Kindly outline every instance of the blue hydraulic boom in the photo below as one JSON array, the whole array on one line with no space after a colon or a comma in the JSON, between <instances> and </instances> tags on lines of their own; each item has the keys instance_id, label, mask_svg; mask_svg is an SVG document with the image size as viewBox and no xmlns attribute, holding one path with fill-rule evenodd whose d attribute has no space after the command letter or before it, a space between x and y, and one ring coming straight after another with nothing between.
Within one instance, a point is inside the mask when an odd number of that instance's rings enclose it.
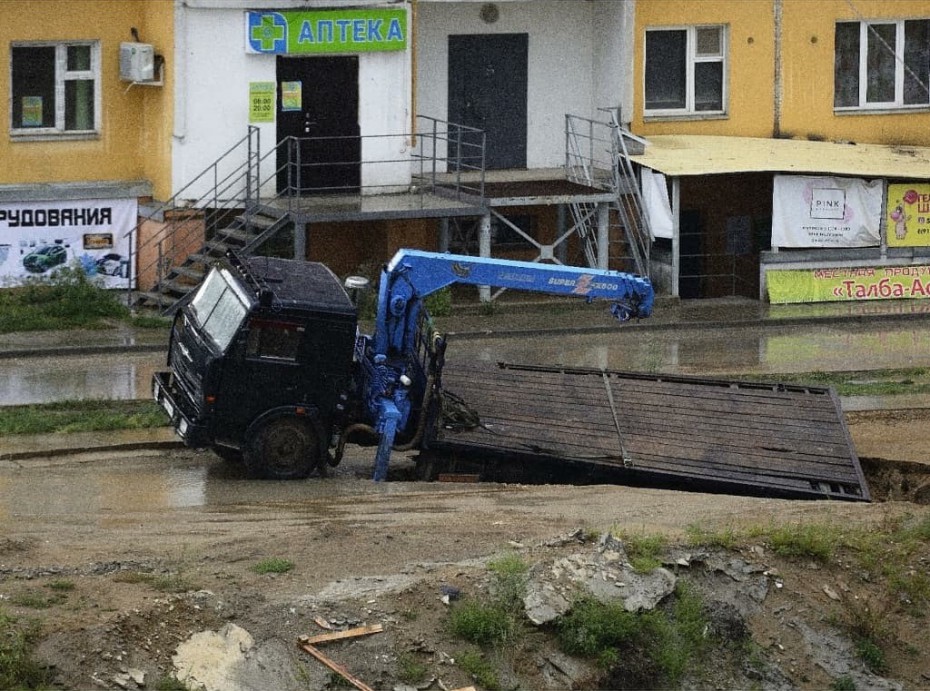
<instances>
[{"instance_id":1,"label":"blue hydraulic boom","mask_svg":"<svg viewBox=\"0 0 930 691\"><path fill-rule=\"evenodd\" d=\"M391 449L415 449L431 417L435 416L441 385L445 340L432 329L422 301L430 294L454 284L483 285L584 298L588 301L610 300L612 313L621 321L650 316L653 307L654 291L648 278L616 271L400 249L382 271L374 334L358 338L355 357L361 368L360 386L370 424L379 437L374 476L375 481L386 480ZM397 439L408 440L395 447Z\"/></svg>"}]
</instances>

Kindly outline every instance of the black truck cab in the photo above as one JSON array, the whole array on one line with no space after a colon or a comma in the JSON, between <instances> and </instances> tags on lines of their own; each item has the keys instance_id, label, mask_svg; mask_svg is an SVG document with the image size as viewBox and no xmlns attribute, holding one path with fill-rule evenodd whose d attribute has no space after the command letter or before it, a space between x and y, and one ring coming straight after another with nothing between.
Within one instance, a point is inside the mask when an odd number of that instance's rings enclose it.
<instances>
[{"instance_id":1,"label":"black truck cab","mask_svg":"<svg viewBox=\"0 0 930 691\"><path fill-rule=\"evenodd\" d=\"M315 468L323 473L340 403L353 388L353 355L357 331L357 312L345 289L329 268L319 263L253 256L241 261L232 256L212 269L189 302L176 313L169 342L168 371L155 374L152 394L169 415L176 431L189 447L210 447L226 459L243 459L254 475L277 479L303 478Z\"/></svg>"}]
</instances>

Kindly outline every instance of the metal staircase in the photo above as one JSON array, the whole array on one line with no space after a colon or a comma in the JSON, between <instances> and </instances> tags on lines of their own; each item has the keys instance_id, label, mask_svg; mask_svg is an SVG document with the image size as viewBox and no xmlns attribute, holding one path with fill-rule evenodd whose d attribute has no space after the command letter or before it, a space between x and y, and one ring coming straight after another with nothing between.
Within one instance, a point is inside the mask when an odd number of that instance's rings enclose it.
<instances>
[{"instance_id":1,"label":"metal staircase","mask_svg":"<svg viewBox=\"0 0 930 691\"><path fill-rule=\"evenodd\" d=\"M607 254L609 268L649 276L649 255L651 236L648 214L645 209L635 170L629 158L631 144L642 144L642 140L620 126L616 109L607 109L610 122L602 122L571 115L566 115L566 174L570 181L610 191L614 197L610 204ZM599 250L597 243L597 206L589 203L570 204L574 228L581 242L586 260L590 266L597 266Z\"/></svg>"},{"instance_id":2,"label":"metal staircase","mask_svg":"<svg viewBox=\"0 0 930 691\"><path fill-rule=\"evenodd\" d=\"M153 209L140 209L141 222L130 232L130 252L138 287L130 292L129 304L135 307L153 308L170 315L189 299L210 268L231 249L245 256L259 251L294 254L302 244L304 228L313 218L305 194L315 192L315 196L351 202L347 206L358 206L359 195L430 194L440 199L462 200L481 208L484 197L484 132L418 114L416 133L362 136L362 149L377 152L364 160L322 163L306 153L331 144L334 137L286 138L262 152L259 129L251 126L246 135L166 202ZM370 175L377 183L361 190L358 186L313 188L310 182L326 164L389 171ZM276 244L289 235L291 242L287 249ZM479 182L465 178L466 171Z\"/></svg>"},{"instance_id":3,"label":"metal staircase","mask_svg":"<svg viewBox=\"0 0 930 691\"><path fill-rule=\"evenodd\" d=\"M258 191L262 185L261 164L270 157L260 155L260 136L257 128L250 128L247 135L235 144L173 197L157 208L145 214L145 219L131 232L134 240L145 235L147 239L133 249L139 284L152 287L134 292L131 301L132 306L155 308L166 314L172 313L190 297L212 265L230 250L248 254L293 223L288 207L279 208L260 203ZM142 233L145 226L155 226L158 230Z\"/></svg>"}]
</instances>

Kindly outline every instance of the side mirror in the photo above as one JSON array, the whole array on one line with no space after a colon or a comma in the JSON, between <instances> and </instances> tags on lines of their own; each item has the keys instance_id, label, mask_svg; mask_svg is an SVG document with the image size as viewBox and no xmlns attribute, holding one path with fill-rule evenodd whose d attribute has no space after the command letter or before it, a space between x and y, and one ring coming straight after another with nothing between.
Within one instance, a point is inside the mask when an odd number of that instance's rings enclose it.
<instances>
[{"instance_id":1,"label":"side mirror","mask_svg":"<svg viewBox=\"0 0 930 691\"><path fill-rule=\"evenodd\" d=\"M345 278L344 286L348 294L353 305L358 306L358 298L360 294L370 289L370 280L364 277L352 275Z\"/></svg>"}]
</instances>

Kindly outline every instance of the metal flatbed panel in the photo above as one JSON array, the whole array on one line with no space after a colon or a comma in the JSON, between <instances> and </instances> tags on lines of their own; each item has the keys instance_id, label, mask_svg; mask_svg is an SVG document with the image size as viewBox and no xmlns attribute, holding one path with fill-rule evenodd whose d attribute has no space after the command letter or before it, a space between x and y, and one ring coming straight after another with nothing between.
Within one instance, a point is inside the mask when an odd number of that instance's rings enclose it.
<instances>
[{"instance_id":1,"label":"metal flatbed panel","mask_svg":"<svg viewBox=\"0 0 930 691\"><path fill-rule=\"evenodd\" d=\"M429 444L431 453L461 457L493 457L500 462L519 458L524 468L536 461L558 461L590 467L611 482L654 485L770 496L869 500L869 491L844 420L839 399L832 389L639 374L610 371L449 362L443 374L443 388L461 397L479 415L481 426L468 430L439 429Z\"/></svg>"}]
</instances>

